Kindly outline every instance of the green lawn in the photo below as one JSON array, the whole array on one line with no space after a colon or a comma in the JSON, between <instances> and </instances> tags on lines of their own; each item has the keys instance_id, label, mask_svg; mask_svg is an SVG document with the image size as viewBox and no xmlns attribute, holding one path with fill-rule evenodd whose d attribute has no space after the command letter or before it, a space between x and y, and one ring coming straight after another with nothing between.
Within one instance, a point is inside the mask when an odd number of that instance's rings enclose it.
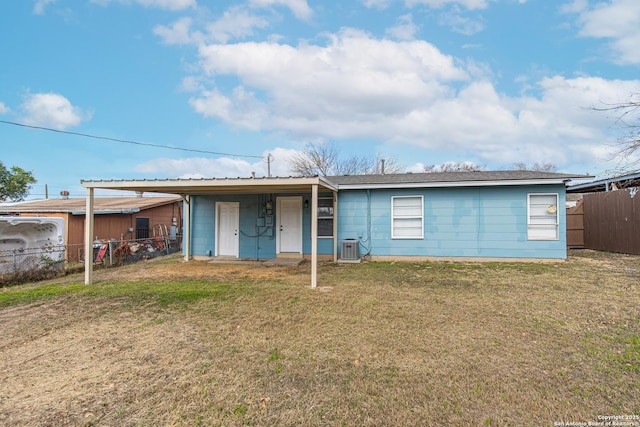
<instances>
[{"instance_id":1,"label":"green lawn","mask_svg":"<svg viewBox=\"0 0 640 427\"><path fill-rule=\"evenodd\" d=\"M308 288L309 264L292 268L182 263L178 258L96 273L96 285L84 286L81 276L0 289L0 425L285 425L332 426L477 425L550 426L562 422L598 422L603 415L640 415L640 257L577 251L565 263L366 263L359 265L321 264L318 290Z\"/></svg>"}]
</instances>

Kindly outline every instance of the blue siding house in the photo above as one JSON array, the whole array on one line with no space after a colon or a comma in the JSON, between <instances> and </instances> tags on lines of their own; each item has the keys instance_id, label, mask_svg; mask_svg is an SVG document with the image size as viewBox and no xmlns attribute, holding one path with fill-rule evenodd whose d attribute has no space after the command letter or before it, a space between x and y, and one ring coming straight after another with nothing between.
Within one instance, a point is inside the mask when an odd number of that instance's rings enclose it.
<instances>
[{"instance_id":1,"label":"blue siding house","mask_svg":"<svg viewBox=\"0 0 640 427\"><path fill-rule=\"evenodd\" d=\"M194 179L113 181L82 181L88 190L87 205L93 201L93 188L100 188L180 194L185 204L184 249L185 258L222 258L264 260L281 257L310 258L312 262L312 286L314 286L318 258L355 262L364 257L371 260L484 259L542 259L561 260L566 258L565 202L566 184L573 179L588 178L581 175L528 171L484 171L480 172L420 173L286 178Z\"/></svg>"},{"instance_id":2,"label":"blue siding house","mask_svg":"<svg viewBox=\"0 0 640 427\"><path fill-rule=\"evenodd\" d=\"M372 259L408 259L412 257L566 259L565 210L557 207L565 205L565 174L553 183L524 180L500 180L494 179L518 176L529 177L533 173L472 173L417 174L327 177L338 189L335 210L332 193L318 193L318 221L327 225L319 225L318 255L332 256L334 244L333 221L337 218L337 256L341 257L342 241L356 239L359 246L359 253ZM297 254L301 257L311 254L311 192L225 195L199 195L190 197L192 229L191 251L194 256L222 256L261 260ZM230 203L238 204L236 210L226 212L215 208ZM281 206L284 201L290 214L284 217ZM432 180L445 177L450 178L445 182ZM282 221L293 221L293 228ZM291 228L294 234L290 237L286 234ZM234 219L226 220L225 215L231 215ZM224 238L226 232L234 235Z\"/></svg>"}]
</instances>

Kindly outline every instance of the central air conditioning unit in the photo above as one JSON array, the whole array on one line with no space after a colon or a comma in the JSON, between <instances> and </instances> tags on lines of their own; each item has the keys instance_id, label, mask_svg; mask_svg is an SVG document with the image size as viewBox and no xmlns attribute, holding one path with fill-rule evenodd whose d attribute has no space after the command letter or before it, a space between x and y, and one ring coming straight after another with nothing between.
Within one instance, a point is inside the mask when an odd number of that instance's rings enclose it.
<instances>
[{"instance_id":1,"label":"central air conditioning unit","mask_svg":"<svg viewBox=\"0 0 640 427\"><path fill-rule=\"evenodd\" d=\"M360 259L359 244L359 240L355 239L346 239L341 241L341 252L340 259L346 261L359 261Z\"/></svg>"}]
</instances>

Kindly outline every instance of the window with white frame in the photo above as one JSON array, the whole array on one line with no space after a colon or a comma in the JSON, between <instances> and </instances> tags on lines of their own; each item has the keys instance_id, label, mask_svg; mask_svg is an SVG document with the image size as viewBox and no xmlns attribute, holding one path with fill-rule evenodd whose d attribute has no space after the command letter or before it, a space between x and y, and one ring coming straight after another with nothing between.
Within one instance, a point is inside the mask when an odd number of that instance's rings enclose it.
<instances>
[{"instance_id":1,"label":"window with white frame","mask_svg":"<svg viewBox=\"0 0 640 427\"><path fill-rule=\"evenodd\" d=\"M393 196L391 209L392 231L392 239L422 239L424 230L423 223L423 196Z\"/></svg>"},{"instance_id":2,"label":"window with white frame","mask_svg":"<svg viewBox=\"0 0 640 427\"><path fill-rule=\"evenodd\" d=\"M558 197L558 193L550 193L546 194L528 194L528 240L555 240L559 239L559 222Z\"/></svg>"},{"instance_id":3,"label":"window with white frame","mask_svg":"<svg viewBox=\"0 0 640 427\"><path fill-rule=\"evenodd\" d=\"M333 237L334 208L333 203L333 198L319 198L318 201L317 215L318 231L318 237Z\"/></svg>"}]
</instances>

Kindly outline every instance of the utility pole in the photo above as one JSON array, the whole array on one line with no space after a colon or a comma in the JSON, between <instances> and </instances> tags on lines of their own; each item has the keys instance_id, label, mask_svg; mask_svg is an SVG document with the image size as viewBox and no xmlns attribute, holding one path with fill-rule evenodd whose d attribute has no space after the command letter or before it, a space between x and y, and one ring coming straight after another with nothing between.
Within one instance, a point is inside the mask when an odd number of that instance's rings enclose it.
<instances>
[{"instance_id":1,"label":"utility pole","mask_svg":"<svg viewBox=\"0 0 640 427\"><path fill-rule=\"evenodd\" d=\"M273 159L273 155L272 157L271 153L268 153L266 157L266 159L268 170L268 175L267 173L268 178L271 178L271 162Z\"/></svg>"}]
</instances>

